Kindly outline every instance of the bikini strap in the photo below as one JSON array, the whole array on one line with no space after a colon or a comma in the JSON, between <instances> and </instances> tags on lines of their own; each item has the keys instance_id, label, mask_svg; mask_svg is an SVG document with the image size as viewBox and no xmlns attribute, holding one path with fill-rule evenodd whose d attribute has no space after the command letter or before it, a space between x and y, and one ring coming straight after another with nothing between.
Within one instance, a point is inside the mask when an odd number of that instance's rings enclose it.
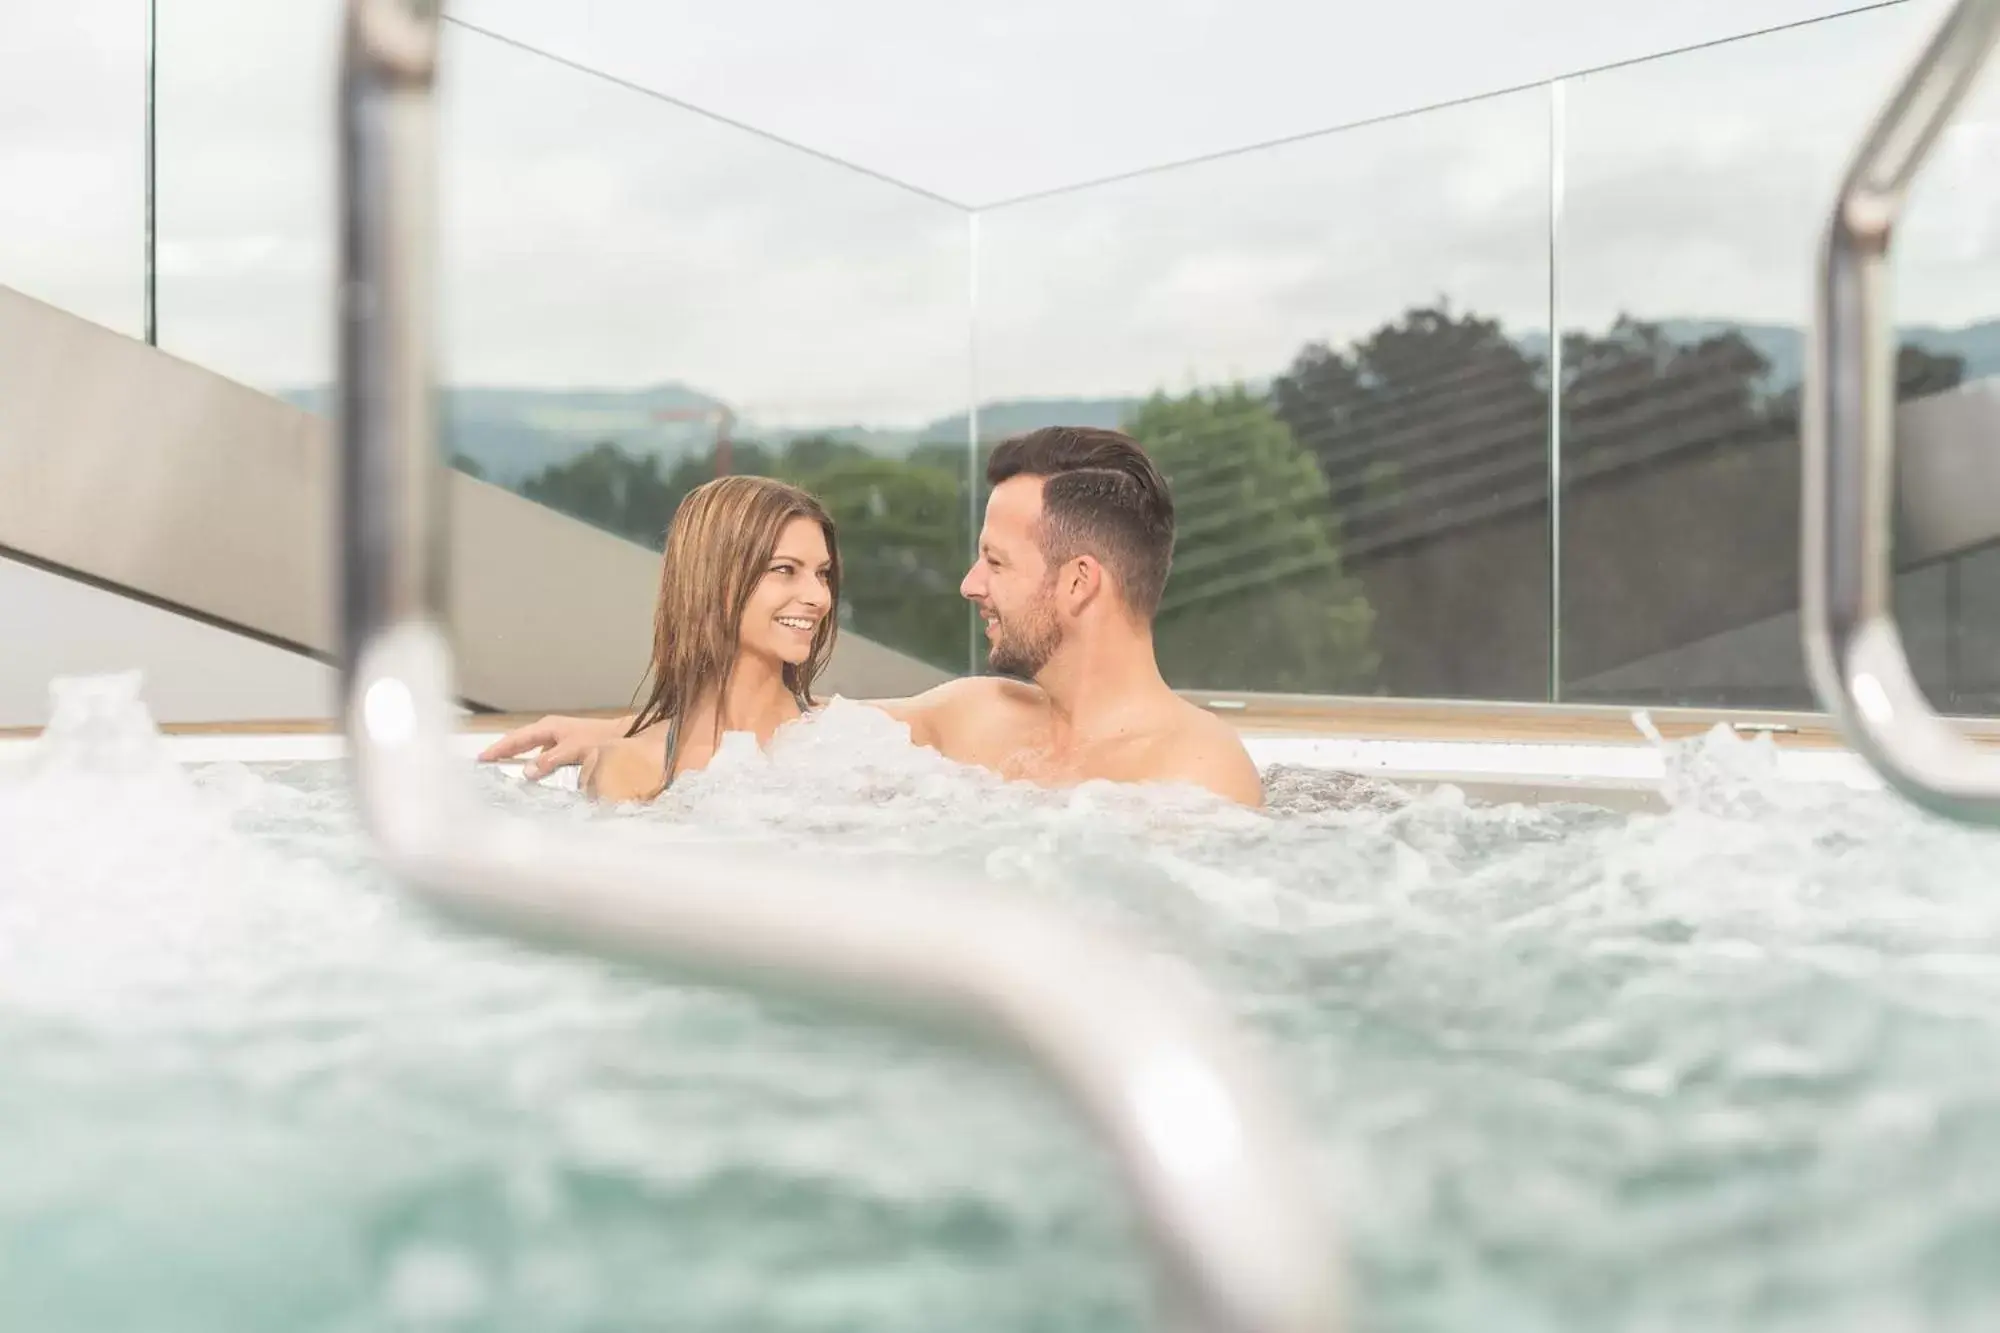
<instances>
[{"instance_id":1,"label":"bikini strap","mask_svg":"<svg viewBox=\"0 0 2000 1333\"><path fill-rule=\"evenodd\" d=\"M680 720L677 716L668 720L668 728L663 753L663 791L670 786L676 774L675 769L677 757Z\"/></svg>"}]
</instances>

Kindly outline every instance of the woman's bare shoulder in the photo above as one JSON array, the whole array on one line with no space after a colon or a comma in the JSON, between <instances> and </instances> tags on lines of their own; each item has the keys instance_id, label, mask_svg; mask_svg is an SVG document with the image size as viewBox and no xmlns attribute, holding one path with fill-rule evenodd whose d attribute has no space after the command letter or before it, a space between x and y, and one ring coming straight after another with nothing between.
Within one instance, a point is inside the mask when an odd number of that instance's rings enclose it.
<instances>
[{"instance_id":1,"label":"woman's bare shoulder","mask_svg":"<svg viewBox=\"0 0 2000 1333\"><path fill-rule=\"evenodd\" d=\"M584 761L578 786L594 799L623 802L644 802L656 798L665 789L665 728L657 728L598 747Z\"/></svg>"}]
</instances>

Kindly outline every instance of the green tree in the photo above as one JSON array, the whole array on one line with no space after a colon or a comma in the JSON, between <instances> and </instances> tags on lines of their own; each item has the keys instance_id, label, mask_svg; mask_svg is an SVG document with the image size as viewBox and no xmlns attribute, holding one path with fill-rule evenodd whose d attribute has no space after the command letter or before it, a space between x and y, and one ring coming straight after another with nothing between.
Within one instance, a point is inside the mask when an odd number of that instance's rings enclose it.
<instances>
[{"instance_id":1,"label":"green tree","mask_svg":"<svg viewBox=\"0 0 2000 1333\"><path fill-rule=\"evenodd\" d=\"M1361 487L1363 503L1372 508L1389 509L1400 503L1403 486L1402 470L1399 462L1392 458L1379 458L1366 465L1361 474Z\"/></svg>"},{"instance_id":2,"label":"green tree","mask_svg":"<svg viewBox=\"0 0 2000 1333\"><path fill-rule=\"evenodd\" d=\"M1550 371L1542 339L1511 335L1499 321L1440 302L1410 311L1345 348L1307 346L1272 388L1276 410L1322 465L1341 519L1347 568L1370 590L1385 685L1398 694L1537 696L1547 688L1550 606ZM1672 337L1659 325L1623 317L1600 333L1569 333L1562 342L1563 665L1571 681L1770 614L1796 598L1796 433L1773 411L1769 364L1743 332L1723 328L1699 338Z\"/></svg>"},{"instance_id":3,"label":"green tree","mask_svg":"<svg viewBox=\"0 0 2000 1333\"><path fill-rule=\"evenodd\" d=\"M1179 525L1174 567L1155 628L1162 669L1176 686L1349 693L1371 687L1378 661L1371 645L1372 611L1359 585L1342 571L1340 530L1325 478L1266 400L1239 385L1175 398L1157 394L1139 408L1126 425L1163 470L1174 490Z\"/></svg>"},{"instance_id":4,"label":"green tree","mask_svg":"<svg viewBox=\"0 0 2000 1333\"><path fill-rule=\"evenodd\" d=\"M553 465L523 482L518 490L524 496L593 525L659 550L673 514L687 494L717 474L714 451L686 457L668 469L657 457L636 455L607 440L567 462ZM732 444L732 465L737 472L771 475L774 461L767 449L752 440Z\"/></svg>"},{"instance_id":5,"label":"green tree","mask_svg":"<svg viewBox=\"0 0 2000 1333\"><path fill-rule=\"evenodd\" d=\"M673 507L668 479L662 472L657 459L629 454L612 442L602 442L567 462L553 465L523 482L520 491L525 497L622 536L656 545Z\"/></svg>"},{"instance_id":6,"label":"green tree","mask_svg":"<svg viewBox=\"0 0 2000 1333\"><path fill-rule=\"evenodd\" d=\"M1512 486L1546 475L1547 393L1544 364L1517 345L1497 320L1454 312L1442 298L1432 305L1413 309L1342 351L1319 342L1305 347L1273 385L1272 405L1301 445L1319 462L1350 543L1358 547L1405 538L1413 526L1433 525ZM1392 464L1397 486L1385 488L1383 463Z\"/></svg>"},{"instance_id":7,"label":"green tree","mask_svg":"<svg viewBox=\"0 0 2000 1333\"><path fill-rule=\"evenodd\" d=\"M804 485L806 479L844 462L870 458L875 456L860 445L822 434L795 437L784 446L773 474L794 484Z\"/></svg>"},{"instance_id":8,"label":"green tree","mask_svg":"<svg viewBox=\"0 0 2000 1333\"><path fill-rule=\"evenodd\" d=\"M945 470L855 451L796 481L824 502L839 528L847 619L842 623L870 638L944 668L963 669L967 663L971 612L957 592L971 549L963 483Z\"/></svg>"},{"instance_id":9,"label":"green tree","mask_svg":"<svg viewBox=\"0 0 2000 1333\"><path fill-rule=\"evenodd\" d=\"M1955 354L1933 352L1912 343L1904 343L1899 348L1896 368L1899 400L1911 400L1954 389L1963 381L1965 362L1963 357Z\"/></svg>"},{"instance_id":10,"label":"green tree","mask_svg":"<svg viewBox=\"0 0 2000 1333\"><path fill-rule=\"evenodd\" d=\"M824 502L839 528L845 576L843 624L874 640L938 665L961 670L967 661L971 612L957 591L969 550L969 527L962 480L947 469L880 457L859 446L822 435L793 439L778 454L754 441L735 441L731 447L734 472L777 477L803 487ZM714 452L689 456L668 469L657 458L637 456L605 441L579 457L548 468L521 485L522 495L636 542L660 549L672 517L686 495L717 474Z\"/></svg>"},{"instance_id":11,"label":"green tree","mask_svg":"<svg viewBox=\"0 0 2000 1333\"><path fill-rule=\"evenodd\" d=\"M1564 336L1562 406L1564 462L1567 479L1574 483L1689 450L1739 449L1768 441L1784 430L1772 420L1763 386L1771 365L1741 333L1727 329L1690 342L1669 340L1658 325L1621 316L1601 335L1572 332Z\"/></svg>"}]
</instances>

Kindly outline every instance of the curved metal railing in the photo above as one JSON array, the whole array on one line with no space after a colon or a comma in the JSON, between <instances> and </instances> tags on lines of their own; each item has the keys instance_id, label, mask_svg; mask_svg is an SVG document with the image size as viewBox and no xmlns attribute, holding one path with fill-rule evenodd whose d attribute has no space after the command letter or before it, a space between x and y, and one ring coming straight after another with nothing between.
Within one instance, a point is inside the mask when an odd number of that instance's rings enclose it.
<instances>
[{"instance_id":1,"label":"curved metal railing","mask_svg":"<svg viewBox=\"0 0 2000 1333\"><path fill-rule=\"evenodd\" d=\"M2000 823L2000 754L1984 752L1930 707L1914 678L1893 611L1895 340L1889 310L1888 250L1909 187L2000 38L2000 0L1959 0L1870 130L1841 187L1820 253L1812 353L1807 364L1804 420L1802 622L1806 654L1815 689L1850 741L1892 785L1926 808L1960 818Z\"/></svg>"},{"instance_id":2,"label":"curved metal railing","mask_svg":"<svg viewBox=\"0 0 2000 1333\"><path fill-rule=\"evenodd\" d=\"M343 540L342 663L346 718L363 818L390 869L429 902L494 928L682 968L728 984L798 988L980 1033L1044 1073L1115 1155L1136 1202L1178 1324L1234 1333L1324 1333L1339 1326L1337 1257L1304 1138L1215 1007L1110 940L1014 900L890 876L842 877L780 858L686 850L669 865L578 831L505 816L481 805L447 743L452 721L449 649L440 623L442 474L432 443L433 88L440 40L435 0L348 0L340 83L339 408Z\"/></svg>"}]
</instances>

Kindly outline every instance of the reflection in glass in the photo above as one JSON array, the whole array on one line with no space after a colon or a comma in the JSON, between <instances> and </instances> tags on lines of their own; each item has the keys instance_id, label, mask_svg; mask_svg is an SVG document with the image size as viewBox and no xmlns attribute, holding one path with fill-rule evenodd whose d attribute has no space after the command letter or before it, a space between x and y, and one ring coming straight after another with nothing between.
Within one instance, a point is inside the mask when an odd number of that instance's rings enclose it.
<instances>
[{"instance_id":1,"label":"reflection in glass","mask_svg":"<svg viewBox=\"0 0 2000 1333\"><path fill-rule=\"evenodd\" d=\"M1954 559L1942 566L1943 596L1943 657L1940 686L1930 688L1932 700L1940 708L1956 712L1986 715L2000 714L2000 548L1989 546ZM1990 448L1993 439L1989 435L1981 443Z\"/></svg>"},{"instance_id":2,"label":"reflection in glass","mask_svg":"<svg viewBox=\"0 0 2000 1333\"><path fill-rule=\"evenodd\" d=\"M448 28L449 81L443 127L446 413L448 442L460 468L657 550L678 501L702 481L727 471L781 476L822 496L840 524L848 587L845 630L941 668L964 669L970 611L956 591L971 547L966 510L969 221L963 212L476 33Z\"/></svg>"},{"instance_id":3,"label":"reflection in glass","mask_svg":"<svg viewBox=\"0 0 2000 1333\"><path fill-rule=\"evenodd\" d=\"M969 345L976 322L980 440L1054 422L1124 426L1158 456L1176 484L1182 536L1157 630L1168 678L1188 688L1540 699L1550 692L1551 636L1560 636L1561 698L1813 707L1797 643L1797 415L1811 255L1836 175L1866 118L1939 6L1913 2L1571 80L1562 91L1530 90L991 209L972 222L962 211L472 31L448 27L441 233L446 444L461 470L652 548L682 495L723 471L778 474L825 497L843 527L849 632L951 672L978 665L969 612L956 592L978 523ZM162 346L298 405L323 411L331 368L329 120L338 1L174 0L161 16L159 278ZM0 231L0 278L138 332L141 122L144 24L141 0L116 0L129 20L49 7L0 58L0 98L21 99L48 68L92 92L77 115L39 119L71 138L27 153L87 229L55 239L11 223ZM1941 146L1898 241L1899 375L1906 401L1955 392L2000 373L1996 99L1989 93ZM1913 654L1942 707L1995 708L1996 562L1962 551L1903 577ZM1561 301L1561 608L1550 607L1550 291ZM1561 220L1552 213L1552 107L1561 105Z\"/></svg>"},{"instance_id":4,"label":"reflection in glass","mask_svg":"<svg viewBox=\"0 0 2000 1333\"><path fill-rule=\"evenodd\" d=\"M970 613L955 591L967 561L968 218L961 212L497 40L448 25L440 132L443 416L445 445L460 469L657 550L678 499L705 479L729 470L778 474L823 494L841 522L852 571L847 629L949 670L965 667ZM161 35L161 344L175 353L318 414L328 412L332 361L330 140L338 0L274 6L247 0L176 0L163 15Z\"/></svg>"},{"instance_id":5,"label":"reflection in glass","mask_svg":"<svg viewBox=\"0 0 2000 1333\"><path fill-rule=\"evenodd\" d=\"M1546 389L1549 164L1547 90L1535 90L1000 208L981 215L979 293L980 434L988 441L1039 423L1123 425L1159 458L1174 484L1181 522L1176 561L1156 630L1169 681L1187 688L1540 698L1546 690L1548 643Z\"/></svg>"},{"instance_id":6,"label":"reflection in glass","mask_svg":"<svg viewBox=\"0 0 2000 1333\"><path fill-rule=\"evenodd\" d=\"M1567 88L1565 187L1558 257L1564 334L1562 399L1562 694L1566 699L1815 708L1799 646L1799 386L1809 322L1813 257L1840 172L1928 16L1895 7L1576 79ZM1950 388L1966 373L1951 332L1914 328L1940 313L1949 285L1915 283L1898 295L1905 330L1896 368L1905 401Z\"/></svg>"},{"instance_id":7,"label":"reflection in glass","mask_svg":"<svg viewBox=\"0 0 2000 1333\"><path fill-rule=\"evenodd\" d=\"M247 385L318 410L333 372L333 117L340 0L162 0L158 21L157 240L158 342L165 350Z\"/></svg>"},{"instance_id":8,"label":"reflection in glass","mask_svg":"<svg viewBox=\"0 0 2000 1333\"><path fill-rule=\"evenodd\" d=\"M1913 189L1892 253L1893 288L1901 334L1899 371L1908 400L1927 400L1905 412L1904 445L1920 440L1924 452L1974 463L1992 459L2000 434L2000 171L2000 60L1996 60L1936 145ZM1964 714L2000 714L2000 497L1987 492L1973 499L1992 520L1898 581L1897 610L1918 678L1936 709ZM1907 587L1923 579L1929 596L1905 596ZM1993 477L1991 463L1966 475Z\"/></svg>"}]
</instances>

